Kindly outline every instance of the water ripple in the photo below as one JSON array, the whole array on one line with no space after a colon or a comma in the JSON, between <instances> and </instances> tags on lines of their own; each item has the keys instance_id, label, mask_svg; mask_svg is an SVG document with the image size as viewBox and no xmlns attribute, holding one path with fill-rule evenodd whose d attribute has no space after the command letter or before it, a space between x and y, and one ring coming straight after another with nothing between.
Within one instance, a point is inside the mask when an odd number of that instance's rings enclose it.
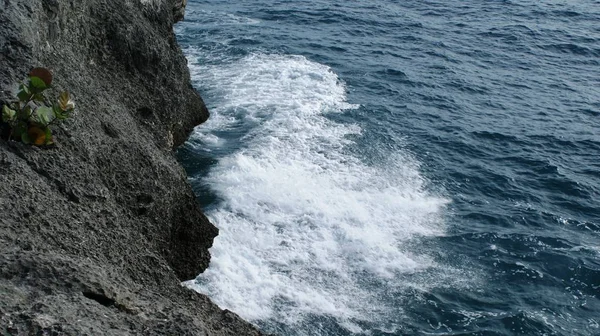
<instances>
[{"instance_id":1,"label":"water ripple","mask_svg":"<svg viewBox=\"0 0 600 336\"><path fill-rule=\"evenodd\" d=\"M325 0L291 1L190 1L186 20L175 29L190 61L193 81L214 112L208 124L201 127L179 153L202 203L223 231L215 246L213 263L198 285L224 306L255 320L265 330L285 335L596 335L600 333L600 206L600 4L596 1L451 1L431 0L334 2Z\"/></svg>"}]
</instances>

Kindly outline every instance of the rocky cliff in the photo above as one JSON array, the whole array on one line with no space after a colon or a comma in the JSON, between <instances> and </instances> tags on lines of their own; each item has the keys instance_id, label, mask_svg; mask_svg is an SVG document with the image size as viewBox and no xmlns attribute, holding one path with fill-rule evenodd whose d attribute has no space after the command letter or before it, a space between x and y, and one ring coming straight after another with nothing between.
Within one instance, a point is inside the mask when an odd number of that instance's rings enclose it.
<instances>
[{"instance_id":1,"label":"rocky cliff","mask_svg":"<svg viewBox=\"0 0 600 336\"><path fill-rule=\"evenodd\" d=\"M181 287L180 281L193 278L209 265L208 249L218 232L201 212L183 171L171 151L185 141L192 128L206 120L208 113L201 99L191 86L186 62L172 31L174 22L182 17L186 0L0 0L0 102L10 100L19 84L34 65L48 68L54 73L54 89L71 91L77 106L74 117L53 128L57 147L46 150L0 139L0 335L257 335L258 331L232 313L220 310L206 297Z\"/></svg>"}]
</instances>

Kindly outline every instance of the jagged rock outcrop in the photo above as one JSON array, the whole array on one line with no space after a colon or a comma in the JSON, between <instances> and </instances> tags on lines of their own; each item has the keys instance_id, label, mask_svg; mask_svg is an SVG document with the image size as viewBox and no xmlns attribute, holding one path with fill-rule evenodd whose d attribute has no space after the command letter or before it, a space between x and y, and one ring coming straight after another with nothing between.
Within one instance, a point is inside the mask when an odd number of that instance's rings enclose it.
<instances>
[{"instance_id":1,"label":"jagged rock outcrop","mask_svg":"<svg viewBox=\"0 0 600 336\"><path fill-rule=\"evenodd\" d=\"M208 298L180 286L179 281L193 278L209 265L208 249L218 232L201 212L183 171L171 151L186 139L193 127L206 120L208 113L201 99L191 86L186 61L172 32L174 21L182 18L186 0L1 0L0 5L0 101L10 100L17 85L34 65L49 68L54 74L54 86L71 92L77 104L76 116L54 127L57 148L42 149L0 139L0 335L257 335L258 331L231 312L219 310Z\"/></svg>"},{"instance_id":2,"label":"jagged rock outcrop","mask_svg":"<svg viewBox=\"0 0 600 336\"><path fill-rule=\"evenodd\" d=\"M185 9L187 5L187 0L176 0L173 9L174 21L179 21L183 19L185 14Z\"/></svg>"}]
</instances>

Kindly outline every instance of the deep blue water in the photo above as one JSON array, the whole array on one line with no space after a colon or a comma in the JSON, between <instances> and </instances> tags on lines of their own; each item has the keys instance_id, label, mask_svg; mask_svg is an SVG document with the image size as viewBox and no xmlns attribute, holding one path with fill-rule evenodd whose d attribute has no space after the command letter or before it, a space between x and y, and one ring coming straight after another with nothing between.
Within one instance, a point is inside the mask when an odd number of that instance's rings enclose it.
<instances>
[{"instance_id":1,"label":"deep blue water","mask_svg":"<svg viewBox=\"0 0 600 336\"><path fill-rule=\"evenodd\" d=\"M178 154L209 217L220 228L210 268L189 285L211 297L216 303L241 315L269 333L292 335L600 335L600 35L600 2L589 0L558 1L455 1L375 0L345 1L189 0L186 21L176 27L177 36L187 56L194 84L211 110L211 120L199 127Z\"/></svg>"}]
</instances>

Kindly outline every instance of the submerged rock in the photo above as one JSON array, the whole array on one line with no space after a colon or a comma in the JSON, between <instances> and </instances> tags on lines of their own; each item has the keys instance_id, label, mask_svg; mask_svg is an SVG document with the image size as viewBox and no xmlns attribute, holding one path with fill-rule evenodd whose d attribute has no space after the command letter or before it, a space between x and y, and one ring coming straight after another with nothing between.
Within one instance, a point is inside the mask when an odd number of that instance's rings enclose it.
<instances>
[{"instance_id":1,"label":"submerged rock","mask_svg":"<svg viewBox=\"0 0 600 336\"><path fill-rule=\"evenodd\" d=\"M208 110L191 85L186 62L172 31L174 22L182 18L186 0L137 0L117 1L95 0L11 0L0 3L0 101L10 100L18 83L24 79L31 68L41 66L53 70L55 91L70 90L77 105L74 117L54 127L57 147L46 150L0 139L0 333L19 335L33 334L70 335L259 335L257 330L230 312L221 310L206 297L180 286L180 281L192 279L209 265L209 249L218 231L201 212L183 171L171 151L184 142L193 128L208 119Z\"/></svg>"}]
</instances>

